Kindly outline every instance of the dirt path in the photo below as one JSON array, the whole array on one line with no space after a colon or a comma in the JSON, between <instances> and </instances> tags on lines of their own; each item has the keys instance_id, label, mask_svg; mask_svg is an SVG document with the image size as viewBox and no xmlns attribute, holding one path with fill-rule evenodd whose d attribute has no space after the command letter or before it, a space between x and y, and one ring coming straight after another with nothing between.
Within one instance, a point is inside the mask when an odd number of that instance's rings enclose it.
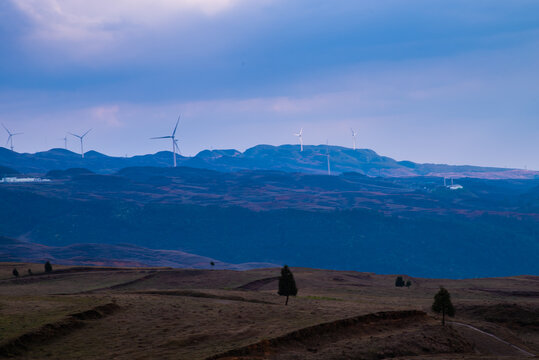
<instances>
[{"instance_id":1,"label":"dirt path","mask_svg":"<svg viewBox=\"0 0 539 360\"><path fill-rule=\"evenodd\" d=\"M495 335L486 332L468 324L457 322L447 322L453 325L465 327L478 333L490 337L498 342L510 347L518 352L523 355L529 357L535 357L535 355L519 347L500 338ZM490 351L496 352L496 347L489 347ZM499 353L495 355L508 355L506 354L501 354Z\"/></svg>"}]
</instances>

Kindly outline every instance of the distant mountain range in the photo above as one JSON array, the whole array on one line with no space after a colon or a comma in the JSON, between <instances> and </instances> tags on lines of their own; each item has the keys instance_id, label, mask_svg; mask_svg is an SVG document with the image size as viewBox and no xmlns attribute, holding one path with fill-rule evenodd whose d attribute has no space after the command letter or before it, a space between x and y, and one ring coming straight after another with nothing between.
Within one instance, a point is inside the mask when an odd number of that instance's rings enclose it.
<instances>
[{"instance_id":1,"label":"distant mountain range","mask_svg":"<svg viewBox=\"0 0 539 360\"><path fill-rule=\"evenodd\" d=\"M459 178L464 177L491 179L524 179L539 178L539 172L515 169L484 167L463 165L421 164L408 161L397 161L391 158L379 155L374 151L366 149L355 150L337 146L305 146L302 153L296 145L271 146L267 145L258 145L243 152L235 150L205 150L192 157L178 156L178 166L217 170L224 172L231 172L243 170L271 170L317 174L327 174L327 160L326 151L329 151L331 173L335 174L354 172L368 176L381 177L440 176ZM93 151L86 152L84 160L80 155L64 149L54 149L33 154L13 152L5 148L0 148L0 175L10 169L16 172L28 174L44 174L52 170L63 170L73 168L84 168L100 174L111 174L128 167L171 167L173 153L164 151L155 154L129 157L112 157Z\"/></svg>"},{"instance_id":2,"label":"distant mountain range","mask_svg":"<svg viewBox=\"0 0 539 360\"><path fill-rule=\"evenodd\" d=\"M155 250L127 244L114 245L89 243L85 244L73 244L61 247L49 246L12 239L0 236L0 262L41 262L50 261L55 264L64 265L116 266L172 267L179 268L209 269L211 268L220 269L243 270L272 267L278 266L270 263L253 263L233 264L227 263L210 258L175 250Z\"/></svg>"}]
</instances>

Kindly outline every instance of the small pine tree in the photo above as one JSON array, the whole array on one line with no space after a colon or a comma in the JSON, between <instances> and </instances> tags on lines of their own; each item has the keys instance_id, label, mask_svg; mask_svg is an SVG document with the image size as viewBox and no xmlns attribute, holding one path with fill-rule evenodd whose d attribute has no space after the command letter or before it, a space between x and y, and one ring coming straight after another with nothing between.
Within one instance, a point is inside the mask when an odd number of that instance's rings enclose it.
<instances>
[{"instance_id":1,"label":"small pine tree","mask_svg":"<svg viewBox=\"0 0 539 360\"><path fill-rule=\"evenodd\" d=\"M12 272L13 276L18 277L19 277L19 273L17 269L15 267Z\"/></svg>"},{"instance_id":2,"label":"small pine tree","mask_svg":"<svg viewBox=\"0 0 539 360\"><path fill-rule=\"evenodd\" d=\"M214 261L211 261L210 264L213 268L215 265Z\"/></svg>"},{"instance_id":3,"label":"small pine tree","mask_svg":"<svg viewBox=\"0 0 539 360\"><path fill-rule=\"evenodd\" d=\"M51 261L47 261L44 266L46 274L47 273L53 272L52 271L52 266L50 262Z\"/></svg>"},{"instance_id":4,"label":"small pine tree","mask_svg":"<svg viewBox=\"0 0 539 360\"><path fill-rule=\"evenodd\" d=\"M279 287L278 294L281 296L286 296L286 300L285 305L288 305L289 296L296 296L298 291L296 285L294 277L291 271L287 265L283 265L285 266L281 269L281 275L279 279Z\"/></svg>"},{"instance_id":5,"label":"small pine tree","mask_svg":"<svg viewBox=\"0 0 539 360\"><path fill-rule=\"evenodd\" d=\"M407 280L405 285L408 289L412 284L411 280Z\"/></svg>"},{"instance_id":6,"label":"small pine tree","mask_svg":"<svg viewBox=\"0 0 539 360\"><path fill-rule=\"evenodd\" d=\"M398 276L395 281L395 286L397 287L401 287L405 286L405 283L402 276Z\"/></svg>"},{"instance_id":7,"label":"small pine tree","mask_svg":"<svg viewBox=\"0 0 539 360\"><path fill-rule=\"evenodd\" d=\"M432 310L437 313L442 313L442 325L445 326L445 316L446 314L452 318L455 314L455 310L451 301L451 297L449 292L444 288L440 286L440 289L434 297L434 302L432 306Z\"/></svg>"},{"instance_id":8,"label":"small pine tree","mask_svg":"<svg viewBox=\"0 0 539 360\"><path fill-rule=\"evenodd\" d=\"M28 275L31 276L33 275L33 273L31 269L28 269Z\"/></svg>"}]
</instances>

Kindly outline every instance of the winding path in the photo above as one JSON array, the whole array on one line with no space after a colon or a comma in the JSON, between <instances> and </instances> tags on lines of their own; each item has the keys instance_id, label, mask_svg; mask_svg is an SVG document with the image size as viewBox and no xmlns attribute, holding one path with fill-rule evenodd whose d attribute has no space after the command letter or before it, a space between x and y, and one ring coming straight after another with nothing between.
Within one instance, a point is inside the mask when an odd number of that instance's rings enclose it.
<instances>
[{"instance_id":1,"label":"winding path","mask_svg":"<svg viewBox=\"0 0 539 360\"><path fill-rule=\"evenodd\" d=\"M475 327L468 324L457 322L451 322L453 321L449 322L448 323L459 326L463 326L480 333L488 336L515 349L520 352L525 356L530 357L535 357L535 354L529 352L519 347L500 338L490 333L488 333Z\"/></svg>"}]
</instances>

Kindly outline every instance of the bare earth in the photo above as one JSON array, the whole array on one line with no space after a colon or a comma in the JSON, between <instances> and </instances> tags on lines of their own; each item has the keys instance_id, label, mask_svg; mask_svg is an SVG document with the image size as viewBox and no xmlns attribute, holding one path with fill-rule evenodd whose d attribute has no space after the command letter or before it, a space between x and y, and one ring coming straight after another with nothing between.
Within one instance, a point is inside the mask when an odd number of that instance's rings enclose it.
<instances>
[{"instance_id":1,"label":"bare earth","mask_svg":"<svg viewBox=\"0 0 539 360\"><path fill-rule=\"evenodd\" d=\"M214 270L179 270L160 268L86 268L55 267L53 274L41 274L42 265L2 263L0 267L0 357L19 359L381 359L529 359L539 353L539 277L533 276L466 280L412 279L412 288L395 288L395 275L292 268L299 290L298 296L291 298L288 306L284 306L284 298L276 294L279 269L265 269L246 271ZM450 291L457 313L444 328L439 318L430 312L433 297L441 284ZM15 280L10 273L15 265L23 276ZM31 267L35 276L25 274Z\"/></svg>"}]
</instances>

